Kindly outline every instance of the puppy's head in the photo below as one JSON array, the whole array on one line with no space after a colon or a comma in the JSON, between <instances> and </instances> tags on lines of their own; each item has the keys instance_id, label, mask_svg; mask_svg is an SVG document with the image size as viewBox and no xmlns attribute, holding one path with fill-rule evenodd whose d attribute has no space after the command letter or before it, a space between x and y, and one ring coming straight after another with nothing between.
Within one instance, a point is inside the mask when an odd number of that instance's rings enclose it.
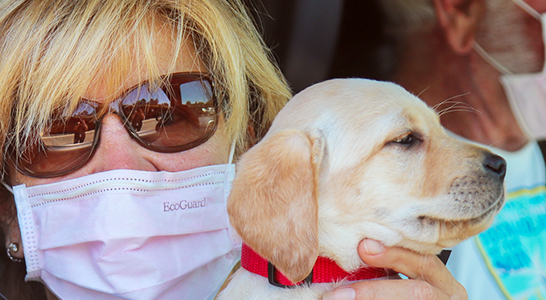
<instances>
[{"instance_id":1,"label":"puppy's head","mask_svg":"<svg viewBox=\"0 0 546 300\"><path fill-rule=\"evenodd\" d=\"M228 205L231 223L249 246L272 263L294 283L307 276L319 254L334 259L344 270L351 271L362 265L356 250L359 241L365 238L373 238L389 246L397 245L424 253L433 253L457 243L487 228L504 202L504 189L503 180L506 167L504 160L485 149L450 137L441 126L437 114L417 98L395 84L361 79L338 79L317 84L296 95L279 114L265 138L241 157Z\"/></svg>"}]
</instances>

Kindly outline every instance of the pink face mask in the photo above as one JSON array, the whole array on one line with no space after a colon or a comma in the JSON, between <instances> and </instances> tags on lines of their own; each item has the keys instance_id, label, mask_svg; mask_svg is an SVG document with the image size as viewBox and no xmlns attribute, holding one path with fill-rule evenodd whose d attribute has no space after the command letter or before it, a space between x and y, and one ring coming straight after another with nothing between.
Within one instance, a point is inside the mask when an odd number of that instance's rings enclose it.
<instances>
[{"instance_id":1,"label":"pink face mask","mask_svg":"<svg viewBox=\"0 0 546 300\"><path fill-rule=\"evenodd\" d=\"M113 170L55 183L28 187L20 185L13 188L23 243L27 272L26 280L36 280L44 282L51 291L62 299L212 299L239 258L241 243L230 226L226 209L226 203L235 169L233 163L203 167L175 173L128 170Z\"/></svg>"},{"instance_id":2,"label":"pink face mask","mask_svg":"<svg viewBox=\"0 0 546 300\"><path fill-rule=\"evenodd\" d=\"M500 72L503 74L500 79L503 86L512 109L520 125L529 137L535 139L546 139L546 65L540 73L526 74L513 74L501 64L488 54L479 44L475 43L474 48L481 56ZM514 2L537 19L542 22L543 30L543 40L546 44L546 14L540 14L523 1L518 0Z\"/></svg>"}]
</instances>

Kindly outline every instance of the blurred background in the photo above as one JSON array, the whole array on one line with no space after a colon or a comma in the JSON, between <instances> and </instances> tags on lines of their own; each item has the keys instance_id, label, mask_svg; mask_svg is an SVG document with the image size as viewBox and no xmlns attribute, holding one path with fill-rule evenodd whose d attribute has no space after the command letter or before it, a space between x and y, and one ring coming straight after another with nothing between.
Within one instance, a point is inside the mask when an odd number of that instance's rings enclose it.
<instances>
[{"instance_id":1,"label":"blurred background","mask_svg":"<svg viewBox=\"0 0 546 300\"><path fill-rule=\"evenodd\" d=\"M391 43L382 33L384 18L380 12L375 1L371 0L246 0L250 9L267 45L272 49L282 70L292 87L295 93L310 85L330 78L349 77L359 77L377 79L385 79L393 63Z\"/></svg>"}]
</instances>

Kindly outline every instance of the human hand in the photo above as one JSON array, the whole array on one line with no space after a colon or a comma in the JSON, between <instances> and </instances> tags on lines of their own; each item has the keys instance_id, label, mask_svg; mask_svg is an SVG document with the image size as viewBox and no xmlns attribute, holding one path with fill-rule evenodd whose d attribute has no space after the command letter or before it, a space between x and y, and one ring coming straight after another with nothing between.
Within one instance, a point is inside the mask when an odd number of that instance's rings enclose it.
<instances>
[{"instance_id":1,"label":"human hand","mask_svg":"<svg viewBox=\"0 0 546 300\"><path fill-rule=\"evenodd\" d=\"M440 259L433 255L425 255L397 247L388 248L376 241L367 239L359 243L358 250L361 259L368 265L381 268L388 268L405 275L410 279L404 280L391 279L362 281L339 287L334 290L323 295L323 300L364 300L397 299L438 300L450 299L455 300L464 300L468 299L466 291L462 285L456 281Z\"/></svg>"}]
</instances>

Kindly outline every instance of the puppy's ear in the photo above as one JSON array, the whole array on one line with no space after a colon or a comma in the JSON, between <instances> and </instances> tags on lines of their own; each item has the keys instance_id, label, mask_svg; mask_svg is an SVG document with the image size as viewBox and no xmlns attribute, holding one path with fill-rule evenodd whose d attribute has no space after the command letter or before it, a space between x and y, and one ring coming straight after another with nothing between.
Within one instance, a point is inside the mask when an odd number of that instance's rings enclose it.
<instances>
[{"instance_id":1,"label":"puppy's ear","mask_svg":"<svg viewBox=\"0 0 546 300\"><path fill-rule=\"evenodd\" d=\"M309 274L318 256L318 208L317 201L319 169L324 151L324 143L320 133L312 136L304 132L296 130L284 130L259 143L242 156L228 201L228 209L231 223L247 244L255 251L270 262L292 282L299 282Z\"/></svg>"}]
</instances>

